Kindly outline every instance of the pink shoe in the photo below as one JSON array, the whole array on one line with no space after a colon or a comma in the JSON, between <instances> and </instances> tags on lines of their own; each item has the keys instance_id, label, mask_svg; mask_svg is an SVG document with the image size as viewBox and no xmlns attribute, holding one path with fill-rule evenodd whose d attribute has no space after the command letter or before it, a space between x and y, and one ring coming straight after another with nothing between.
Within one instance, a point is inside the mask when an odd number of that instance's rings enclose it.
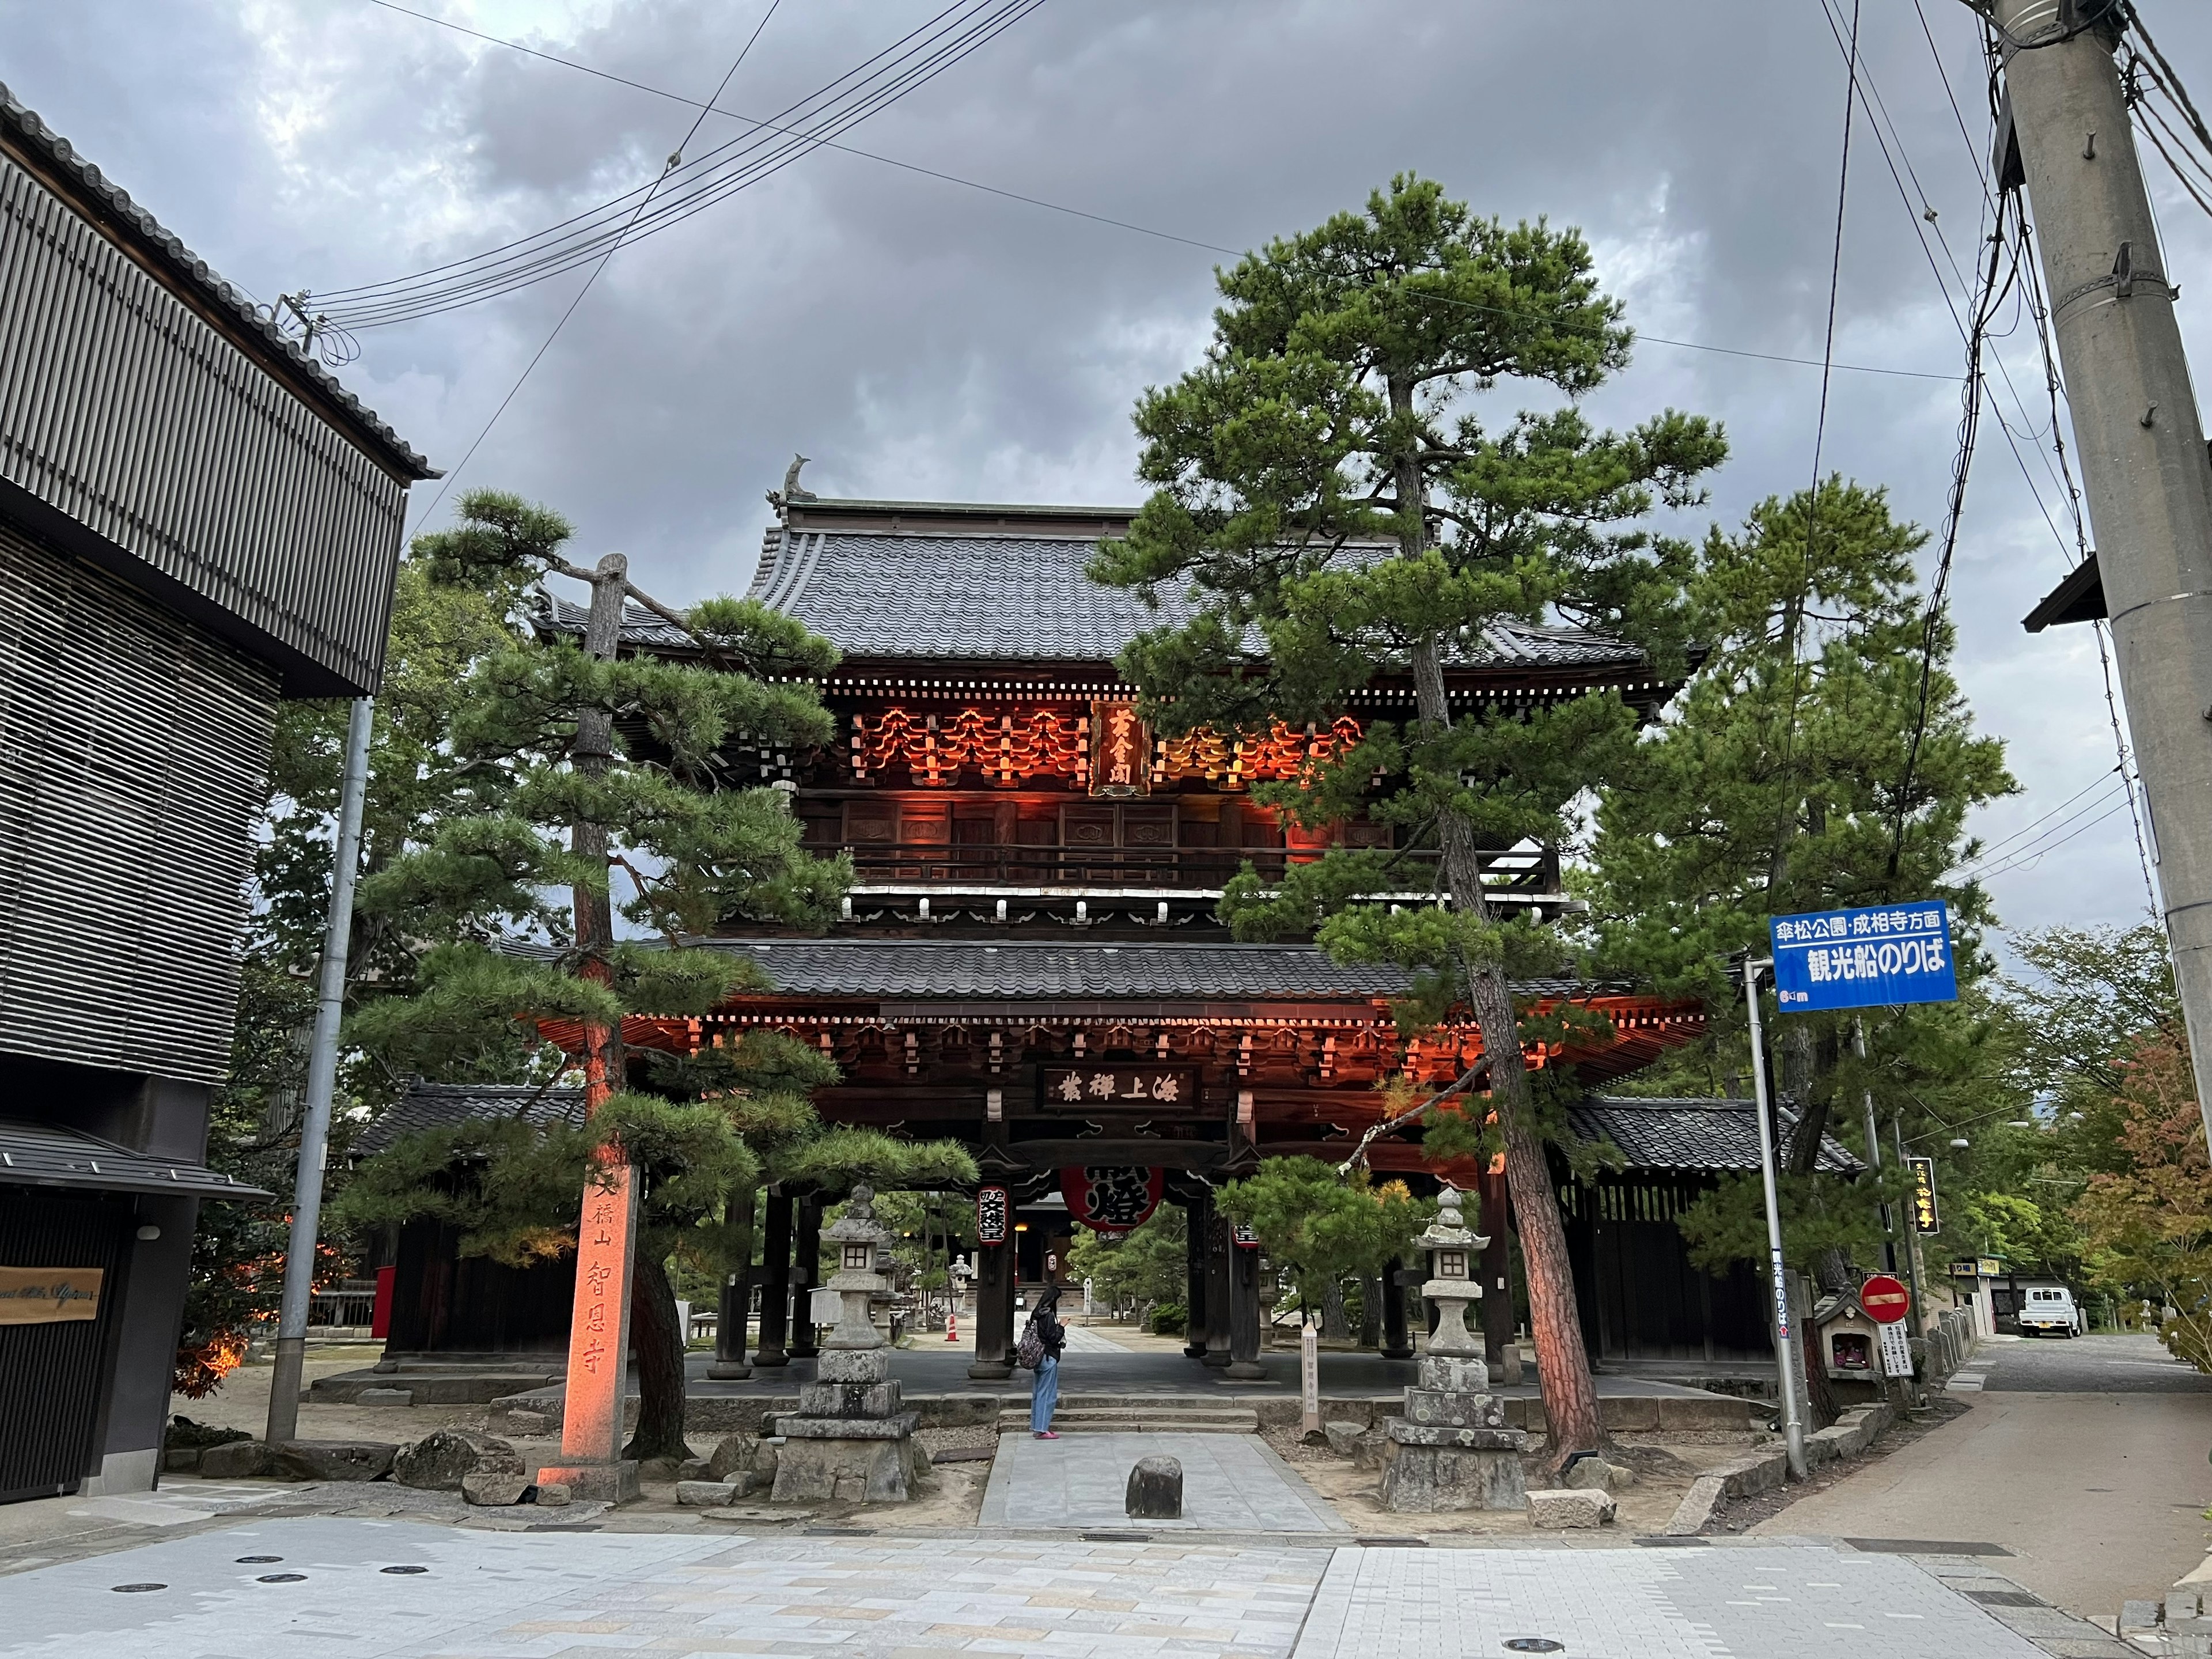
<instances>
[{"instance_id":1,"label":"pink shoe","mask_svg":"<svg viewBox=\"0 0 2212 1659\"><path fill-rule=\"evenodd\" d=\"M1060 1437L1055 1431L1048 1431L1036 1432L1032 1436L1036 1440L1055 1440Z\"/></svg>"}]
</instances>

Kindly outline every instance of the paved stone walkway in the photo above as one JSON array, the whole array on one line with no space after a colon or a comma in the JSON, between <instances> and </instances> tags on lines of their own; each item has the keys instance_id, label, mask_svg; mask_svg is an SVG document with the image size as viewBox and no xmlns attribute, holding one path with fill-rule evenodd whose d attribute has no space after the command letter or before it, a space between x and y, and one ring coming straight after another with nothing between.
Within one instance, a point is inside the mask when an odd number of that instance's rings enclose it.
<instances>
[{"instance_id":1,"label":"paved stone walkway","mask_svg":"<svg viewBox=\"0 0 2212 1659\"><path fill-rule=\"evenodd\" d=\"M1633 1656L1635 1659L2043 1659L2045 1652L1917 1565L1893 1557L1804 1547L1710 1549L1344 1550L1334 1553L1293 1659L1387 1656L1391 1659L1487 1659L1516 1638L1552 1639L1569 1656Z\"/></svg>"},{"instance_id":2,"label":"paved stone walkway","mask_svg":"<svg viewBox=\"0 0 2212 1659\"><path fill-rule=\"evenodd\" d=\"M1257 1436L1244 1434L1082 1432L1047 1443L1014 1433L1001 1437L981 1512L981 1524L1049 1530L1136 1527L1147 1531L1206 1530L1234 1532L1345 1533L1350 1529L1336 1512ZM1128 1474L1139 1458L1155 1455L1177 1457L1184 1470L1183 1516L1181 1520L1132 1522L1125 1512Z\"/></svg>"},{"instance_id":3,"label":"paved stone walkway","mask_svg":"<svg viewBox=\"0 0 2212 1659\"><path fill-rule=\"evenodd\" d=\"M364 1659L603 1659L609 1654L850 1656L852 1659L945 1659L982 1654L1091 1659L1492 1659L1514 1638L1542 1638L1566 1659L2057 1659L2128 1651L2027 1599L1981 1563L1867 1555L1806 1542L1661 1551L1631 1547L1311 1548L1162 1539L1151 1544L943 1536L592 1532L545 1535L349 1517L260 1519L0 1577L0 1656L7 1659L283 1659L309 1652Z\"/></svg>"}]
</instances>

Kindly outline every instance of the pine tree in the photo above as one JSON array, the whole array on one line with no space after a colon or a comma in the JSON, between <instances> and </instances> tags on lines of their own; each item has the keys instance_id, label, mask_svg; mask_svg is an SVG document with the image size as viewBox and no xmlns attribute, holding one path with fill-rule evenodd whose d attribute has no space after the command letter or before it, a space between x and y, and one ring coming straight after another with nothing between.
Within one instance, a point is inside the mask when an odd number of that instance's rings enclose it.
<instances>
[{"instance_id":1,"label":"pine tree","mask_svg":"<svg viewBox=\"0 0 2212 1659\"><path fill-rule=\"evenodd\" d=\"M719 1232L720 1254L749 1249L750 1197L763 1172L828 1188L877 1169L944 1184L974 1175L959 1149L902 1147L880 1136L819 1131L805 1094L836 1074L827 1060L799 1045L757 1036L732 1049L631 1063L619 1039L624 1014L700 1015L765 981L747 961L688 941L732 922L764 921L808 930L827 926L851 877L846 860L807 855L784 793L749 783L733 757L738 746L805 752L830 740L833 723L805 683L836 660L830 645L757 603L714 599L678 614L638 590L617 555L586 570L561 556L570 528L556 514L493 491L463 497L458 529L418 538L412 554L431 583L482 591L566 575L593 586L592 649L529 636L482 658L460 684L449 727L455 771L467 783L359 889L362 912L438 942L419 958L412 993L370 1001L352 1017L349 1036L392 1070L442 1078L478 1077L535 1047L544 1021L580 1027L589 1122L573 1133L472 1126L397 1146L372 1163L341 1213L356 1221L452 1212L476 1250L513 1261L571 1250L586 1170L633 1164L647 1194L631 1291L642 1409L630 1457L684 1456L682 1342L664 1263L678 1234ZM689 635L697 661L618 656L611 625L635 600ZM617 938L612 876L619 870L630 895L618 914L652 938Z\"/></svg>"},{"instance_id":2,"label":"pine tree","mask_svg":"<svg viewBox=\"0 0 2212 1659\"><path fill-rule=\"evenodd\" d=\"M1662 668L1679 653L1674 605L1689 550L1654 537L1644 523L1656 498L1686 507L1725 449L1717 428L1669 411L1626 434L1595 430L1574 403L1627 361L1632 336L1593 275L1588 246L1575 232L1480 220L1429 181L1402 176L1366 204L1221 271L1213 342L1198 368L1139 400L1140 477L1154 489L1123 542L1103 544L1092 567L1101 580L1190 599L1192 620L1140 637L1120 664L1162 730L1267 731L1271 721L1328 723L1377 677L1410 677L1418 715L1402 730L1380 722L1339 762L1257 796L1312 826L1364 812L1440 853L1448 911L1358 903L1407 879L1386 857L1339 850L1291 871L1274 894L1241 875L1224 908L1242 937L1283 937L1310 931L1339 959L1395 960L1417 970L1425 990L1403 1017L1431 1023L1463 1000L1478 1022L1522 1243L1546 1407L1557 1457L1604 1442L1544 1146L1547 1116L1532 1099L1508 964L1535 954L1557 965L1559 944L1498 919L1484 899L1481 849L1563 837L1565 811L1630 744L1637 717L1614 694L1564 695L1513 718L1452 710L1446 674L1485 656L1485 629L1502 620L1586 623L1649 641ZM1564 394L1565 404L1489 423L1480 396L1504 383Z\"/></svg>"}]
</instances>

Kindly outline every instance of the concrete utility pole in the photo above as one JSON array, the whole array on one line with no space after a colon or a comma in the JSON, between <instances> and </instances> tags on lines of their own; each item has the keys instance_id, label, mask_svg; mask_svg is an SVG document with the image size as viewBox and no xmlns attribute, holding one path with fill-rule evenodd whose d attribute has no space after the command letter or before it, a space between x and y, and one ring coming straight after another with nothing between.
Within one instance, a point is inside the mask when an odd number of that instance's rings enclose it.
<instances>
[{"instance_id":1,"label":"concrete utility pole","mask_svg":"<svg viewBox=\"0 0 2212 1659\"><path fill-rule=\"evenodd\" d=\"M334 861L333 884L320 964L318 1005L312 1035L304 1114L264 1439L271 1444L295 1438L322 1190L333 1095L374 716L374 700L363 697L351 704Z\"/></svg>"},{"instance_id":2,"label":"concrete utility pole","mask_svg":"<svg viewBox=\"0 0 2212 1659\"><path fill-rule=\"evenodd\" d=\"M2106 0L1988 0L1986 12L2001 33L2007 90L2031 204L2096 543L2096 557L2150 823L2151 841L2208 1139L2212 1141L2212 470L2114 56L2120 12Z\"/></svg>"}]
</instances>

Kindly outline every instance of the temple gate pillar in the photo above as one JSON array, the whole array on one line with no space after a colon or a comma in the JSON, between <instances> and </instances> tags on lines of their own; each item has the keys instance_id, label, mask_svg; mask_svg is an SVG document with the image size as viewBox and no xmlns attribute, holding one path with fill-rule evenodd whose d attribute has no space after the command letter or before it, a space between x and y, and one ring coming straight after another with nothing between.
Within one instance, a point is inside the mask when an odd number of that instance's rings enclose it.
<instances>
[{"instance_id":1,"label":"temple gate pillar","mask_svg":"<svg viewBox=\"0 0 2212 1659\"><path fill-rule=\"evenodd\" d=\"M792 1358L815 1358L818 1353L811 1308L811 1294L820 1283L821 1224L822 1200L817 1193L798 1196L795 1205L791 1297L792 1315L787 1351Z\"/></svg>"},{"instance_id":2,"label":"temple gate pillar","mask_svg":"<svg viewBox=\"0 0 2212 1659\"><path fill-rule=\"evenodd\" d=\"M1183 1351L1187 1358L1202 1360L1207 1349L1207 1240L1212 1220L1210 1193L1191 1200L1184 1204L1187 1221L1187 1342Z\"/></svg>"},{"instance_id":3,"label":"temple gate pillar","mask_svg":"<svg viewBox=\"0 0 2212 1659\"><path fill-rule=\"evenodd\" d=\"M1259 1361L1261 1340L1261 1311L1260 1303L1260 1249L1235 1243L1232 1236L1227 1254L1230 1259L1229 1360L1224 1375L1239 1380L1256 1380L1266 1375Z\"/></svg>"},{"instance_id":4,"label":"temple gate pillar","mask_svg":"<svg viewBox=\"0 0 2212 1659\"><path fill-rule=\"evenodd\" d=\"M765 1205L759 1345L752 1362L757 1367L775 1368L787 1365L790 1356L786 1347L788 1329L793 1199L771 1186Z\"/></svg>"},{"instance_id":5,"label":"temple gate pillar","mask_svg":"<svg viewBox=\"0 0 2212 1659\"><path fill-rule=\"evenodd\" d=\"M1006 1242L996 1244L979 1243L975 1254L975 1358L969 1370L969 1377L979 1380L1002 1380L1012 1376L1017 1271L1012 1215L1008 1216Z\"/></svg>"},{"instance_id":6,"label":"temple gate pillar","mask_svg":"<svg viewBox=\"0 0 2212 1659\"><path fill-rule=\"evenodd\" d=\"M1206 1289L1209 1316L1202 1363L1210 1368L1223 1369L1231 1364L1231 1340L1235 1307L1231 1245L1229 1218L1209 1203L1206 1230Z\"/></svg>"}]
</instances>

